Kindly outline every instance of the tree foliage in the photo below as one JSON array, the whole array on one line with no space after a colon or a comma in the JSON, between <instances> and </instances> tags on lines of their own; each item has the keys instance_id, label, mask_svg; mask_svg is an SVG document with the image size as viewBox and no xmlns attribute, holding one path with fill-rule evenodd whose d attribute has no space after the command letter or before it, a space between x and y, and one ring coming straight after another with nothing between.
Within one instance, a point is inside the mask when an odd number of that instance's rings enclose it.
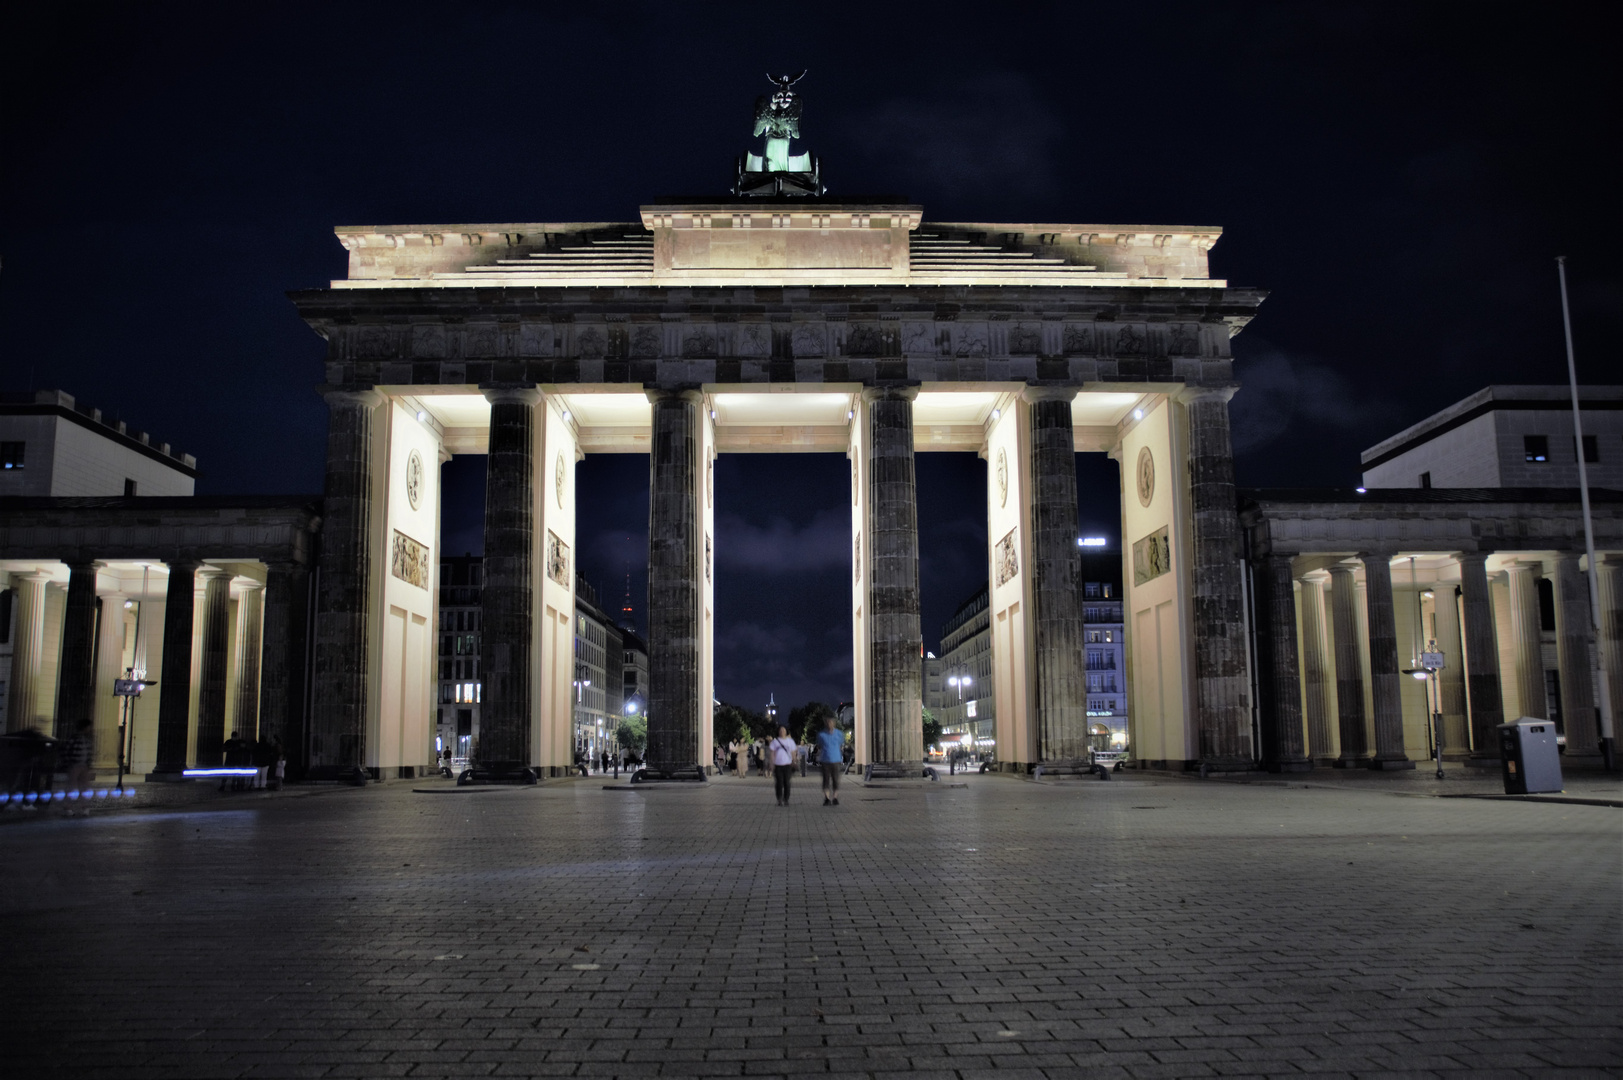
<instances>
[{"instance_id":1,"label":"tree foliage","mask_svg":"<svg viewBox=\"0 0 1623 1080\"><path fill-rule=\"evenodd\" d=\"M768 722L765 715L730 703L722 702L715 707L713 717L713 740L724 748L732 741L752 741L756 739L768 739L776 733L768 731Z\"/></svg>"},{"instance_id":2,"label":"tree foliage","mask_svg":"<svg viewBox=\"0 0 1623 1080\"><path fill-rule=\"evenodd\" d=\"M641 716L621 718L616 728L616 737L622 750L634 749L640 751L647 745L647 720Z\"/></svg>"},{"instance_id":3,"label":"tree foliage","mask_svg":"<svg viewBox=\"0 0 1623 1080\"><path fill-rule=\"evenodd\" d=\"M802 743L809 742L824 729L825 719L836 716L832 707L822 702L813 701L790 710L787 722L791 737Z\"/></svg>"},{"instance_id":4,"label":"tree foliage","mask_svg":"<svg viewBox=\"0 0 1623 1080\"><path fill-rule=\"evenodd\" d=\"M927 748L938 743L942 735L942 726L928 708L924 708L922 712L923 722L923 745Z\"/></svg>"}]
</instances>

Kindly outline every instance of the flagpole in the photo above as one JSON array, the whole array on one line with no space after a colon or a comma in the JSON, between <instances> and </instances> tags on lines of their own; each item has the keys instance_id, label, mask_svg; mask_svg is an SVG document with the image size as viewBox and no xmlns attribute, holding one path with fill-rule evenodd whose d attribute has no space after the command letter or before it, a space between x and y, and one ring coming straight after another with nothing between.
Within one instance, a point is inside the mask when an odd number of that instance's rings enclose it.
<instances>
[{"instance_id":1,"label":"flagpole","mask_svg":"<svg viewBox=\"0 0 1623 1080\"><path fill-rule=\"evenodd\" d=\"M1593 639L1595 643L1595 672L1599 695L1598 699L1602 758L1608 772L1613 768L1613 718L1609 679L1606 669L1606 647L1601 635L1598 577L1600 568L1596 557L1585 459L1579 394L1576 373L1564 255L1556 258L1558 265L1574 426L1576 453L1588 568L1587 576Z\"/></svg>"}]
</instances>

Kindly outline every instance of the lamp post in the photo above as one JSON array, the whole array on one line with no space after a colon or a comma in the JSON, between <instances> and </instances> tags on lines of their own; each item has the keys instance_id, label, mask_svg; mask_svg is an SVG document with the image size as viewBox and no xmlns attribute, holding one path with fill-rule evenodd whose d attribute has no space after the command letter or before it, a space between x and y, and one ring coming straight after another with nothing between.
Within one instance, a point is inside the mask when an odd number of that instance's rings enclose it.
<instances>
[{"instance_id":1,"label":"lamp post","mask_svg":"<svg viewBox=\"0 0 1623 1080\"><path fill-rule=\"evenodd\" d=\"M1428 642L1428 648L1420 654L1420 667L1404 669L1404 673L1426 683L1426 692L1432 750L1436 768L1435 777L1439 780L1444 779L1441 738L1442 724L1440 705L1440 687L1437 683L1437 672L1445 667L1445 655L1438 649L1434 639Z\"/></svg>"},{"instance_id":2,"label":"lamp post","mask_svg":"<svg viewBox=\"0 0 1623 1080\"><path fill-rule=\"evenodd\" d=\"M591 685L588 666L581 662L577 662L575 669L575 678L572 684L576 690L576 705L574 723L578 752L589 753L589 748L583 748L580 743L581 729L581 715L585 688Z\"/></svg>"}]
</instances>

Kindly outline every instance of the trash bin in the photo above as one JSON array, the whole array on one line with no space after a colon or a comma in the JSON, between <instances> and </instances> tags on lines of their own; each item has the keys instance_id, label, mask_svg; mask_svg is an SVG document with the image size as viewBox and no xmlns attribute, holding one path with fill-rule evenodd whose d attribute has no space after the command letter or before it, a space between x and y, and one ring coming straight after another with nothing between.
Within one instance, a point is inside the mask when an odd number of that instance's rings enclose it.
<instances>
[{"instance_id":1,"label":"trash bin","mask_svg":"<svg viewBox=\"0 0 1623 1080\"><path fill-rule=\"evenodd\" d=\"M1504 787L1506 794L1552 793L1562 791L1562 779L1555 725L1550 721L1524 717L1515 722L1498 725Z\"/></svg>"}]
</instances>

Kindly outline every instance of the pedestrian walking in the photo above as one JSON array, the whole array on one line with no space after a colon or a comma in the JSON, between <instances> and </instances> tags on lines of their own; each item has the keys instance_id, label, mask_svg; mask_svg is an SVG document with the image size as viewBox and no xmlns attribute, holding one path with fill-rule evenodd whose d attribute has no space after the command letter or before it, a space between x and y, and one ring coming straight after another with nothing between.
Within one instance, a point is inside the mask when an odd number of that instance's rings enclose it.
<instances>
[{"instance_id":1,"label":"pedestrian walking","mask_svg":"<svg viewBox=\"0 0 1623 1080\"><path fill-rule=\"evenodd\" d=\"M795 758L799 749L789 734L787 726L779 725L777 737L773 739L767 747L773 769L775 795L779 806L788 806L791 780Z\"/></svg>"},{"instance_id":2,"label":"pedestrian walking","mask_svg":"<svg viewBox=\"0 0 1623 1080\"><path fill-rule=\"evenodd\" d=\"M817 734L817 741L823 781L824 806L838 805L838 787L845 742L843 733L837 729L835 717L825 717L825 729Z\"/></svg>"},{"instance_id":3,"label":"pedestrian walking","mask_svg":"<svg viewBox=\"0 0 1623 1080\"><path fill-rule=\"evenodd\" d=\"M94 776L91 767L93 756L93 722L87 718L82 718L76 723L74 733L66 743L62 755L62 763L66 766L67 792L89 792ZM76 813L70 808L67 815L72 816Z\"/></svg>"}]
</instances>

